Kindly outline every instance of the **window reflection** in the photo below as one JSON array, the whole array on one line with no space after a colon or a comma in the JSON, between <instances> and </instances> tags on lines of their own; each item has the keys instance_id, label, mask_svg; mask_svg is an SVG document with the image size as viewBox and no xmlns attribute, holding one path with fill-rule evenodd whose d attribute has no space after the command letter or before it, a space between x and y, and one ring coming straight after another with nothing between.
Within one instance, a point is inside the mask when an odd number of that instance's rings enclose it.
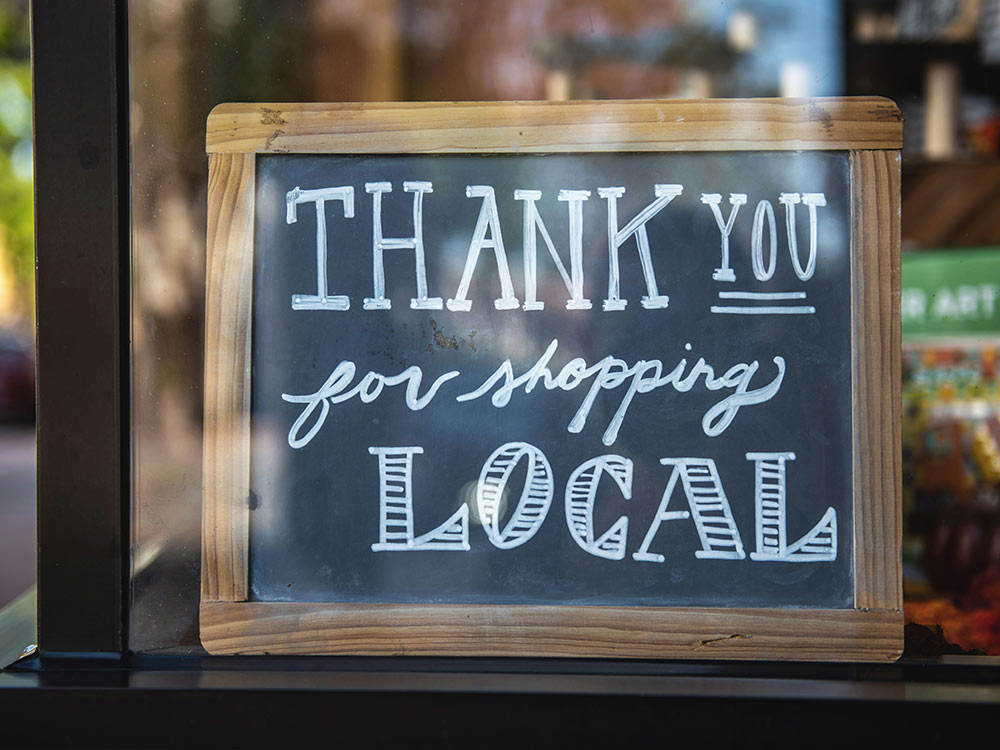
<instances>
[{"instance_id":1,"label":"window reflection","mask_svg":"<svg viewBox=\"0 0 1000 750\"><path fill-rule=\"evenodd\" d=\"M907 118L903 174L903 244L913 250L1000 246L997 97L989 83L996 74L1000 4L963 2L744 0L740 2L608 0L520 0L508 2L429 0L314 0L287 2L256 0L155 0L130 3L133 284L134 451L135 459L132 647L141 651L197 650L201 488L201 403L207 162L204 152L204 124L210 108L222 101L389 101L880 95L897 99ZM932 524L920 504L907 506L907 594L913 602L942 600L961 614L962 596L936 586L923 566ZM942 622L941 609L914 610L929 626ZM948 506L965 502L961 496L939 492L936 501ZM957 540L970 522L963 517L945 536ZM950 438L957 451L970 444L964 432ZM936 461L947 437L929 439ZM918 492L913 475L906 475L908 498ZM950 16L935 15L931 7L953 9ZM997 326L976 335L995 338ZM995 389L985 401L996 411ZM942 637L958 640L953 627Z\"/></svg>"}]
</instances>

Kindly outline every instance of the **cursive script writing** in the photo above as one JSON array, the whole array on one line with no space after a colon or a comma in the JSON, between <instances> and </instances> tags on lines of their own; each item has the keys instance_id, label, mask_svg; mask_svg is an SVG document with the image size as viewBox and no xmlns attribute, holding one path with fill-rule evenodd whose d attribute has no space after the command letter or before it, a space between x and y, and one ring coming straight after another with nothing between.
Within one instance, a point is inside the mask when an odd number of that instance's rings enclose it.
<instances>
[{"instance_id":1,"label":"cursive script writing","mask_svg":"<svg viewBox=\"0 0 1000 750\"><path fill-rule=\"evenodd\" d=\"M749 387L760 368L758 360L733 364L720 376L701 356L690 367L686 358L682 358L667 372L661 359L639 360L632 364L610 355L590 365L582 358L572 358L556 374L548 367L558 348L558 340L554 338L533 366L516 377L510 358L506 360L476 389L455 396L458 403L476 400L491 392L490 401L496 409L507 406L515 392L521 389L527 394L540 384L547 390L571 391L592 380L575 414L566 427L569 433L582 432L597 398L604 391L623 390L618 407L603 433L602 442L609 446L615 442L628 411L636 396L670 385L678 393L690 392L700 379L708 391L732 391L708 409L702 419L702 431L711 438L720 435L729 427L742 407L767 402L779 392L786 371L785 359L779 356L772 357L777 372L768 383L753 388ZM283 401L304 405L288 432L288 444L293 448L302 448L310 442L324 425L332 407L356 397L365 404L375 401L387 386L406 385L405 402L409 410L418 411L427 406L445 383L462 375L453 369L437 377L422 396L419 391L424 376L420 366L409 366L394 376L370 371L352 386L357 373L356 363L346 360L340 362L318 390L304 395L282 394Z\"/></svg>"},{"instance_id":2,"label":"cursive script writing","mask_svg":"<svg viewBox=\"0 0 1000 750\"><path fill-rule=\"evenodd\" d=\"M688 363L683 357L666 375L661 359L640 360L630 366L625 361L610 355L589 366L583 358L573 358L554 376L548 365L558 346L558 339L553 339L544 353L530 369L515 378L511 361L506 359L479 388L456 397L459 402L480 398L502 381L491 397L492 404L499 408L506 406L515 390L523 387L525 393L530 393L541 381L547 390L575 390L583 381L593 378L592 384L567 428L572 434L581 432L595 401L602 390L614 390L628 383L619 406L603 434L602 442L609 446L614 443L634 397L671 384L677 392L689 392L703 375L706 389L711 391L732 388L733 392L710 408L702 418L702 430L710 437L718 436L729 426L742 406L767 402L779 391L785 372L785 360L781 357L772 358L778 372L769 383L753 390L749 389L750 382L759 369L759 361L734 364L722 375L716 378L714 368L700 357L686 374Z\"/></svg>"}]
</instances>

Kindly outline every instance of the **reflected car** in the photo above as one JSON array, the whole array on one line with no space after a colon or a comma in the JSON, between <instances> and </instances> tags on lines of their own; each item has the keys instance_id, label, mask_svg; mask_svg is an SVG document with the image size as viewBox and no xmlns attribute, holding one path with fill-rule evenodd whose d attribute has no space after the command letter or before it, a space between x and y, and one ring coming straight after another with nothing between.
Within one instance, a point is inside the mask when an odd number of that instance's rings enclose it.
<instances>
[{"instance_id":1,"label":"reflected car","mask_svg":"<svg viewBox=\"0 0 1000 750\"><path fill-rule=\"evenodd\" d=\"M33 357L31 351L16 334L8 331L0 331L0 422L26 422L33 421L35 417L35 377Z\"/></svg>"}]
</instances>

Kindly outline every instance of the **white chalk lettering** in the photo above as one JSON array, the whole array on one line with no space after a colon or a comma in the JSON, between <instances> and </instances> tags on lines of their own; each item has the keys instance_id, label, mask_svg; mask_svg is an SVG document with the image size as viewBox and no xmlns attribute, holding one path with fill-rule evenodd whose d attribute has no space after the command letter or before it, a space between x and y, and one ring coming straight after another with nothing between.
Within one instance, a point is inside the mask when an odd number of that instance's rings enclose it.
<instances>
[{"instance_id":1,"label":"white chalk lettering","mask_svg":"<svg viewBox=\"0 0 1000 750\"><path fill-rule=\"evenodd\" d=\"M732 207L727 221L723 219L719 205L722 198L721 194L715 193L711 194L703 193L701 197L701 202L709 206L717 223L721 236L721 265L713 271L713 279L717 281L735 282L735 275L730 265L729 239L740 206L747 203L748 195L741 193L730 193L729 200Z\"/></svg>"},{"instance_id":2,"label":"white chalk lettering","mask_svg":"<svg viewBox=\"0 0 1000 750\"><path fill-rule=\"evenodd\" d=\"M835 510L830 506L812 529L791 545L787 544L786 519L786 461L795 459L795 452L746 453L746 459L755 462L755 494L756 550L750 554L751 559L757 561L808 562L833 561L837 555L837 522Z\"/></svg>"},{"instance_id":3,"label":"white chalk lettering","mask_svg":"<svg viewBox=\"0 0 1000 750\"><path fill-rule=\"evenodd\" d=\"M432 182L408 181L403 183L403 191L414 194L412 208L414 235L408 238L385 238L383 234L382 209L382 194L391 192L392 188L390 182L367 182L364 189L373 196L373 297L364 299L363 306L364 310L391 310L391 301L385 297L385 287L383 254L385 250L412 249L415 257L416 297L411 299L410 305L411 309L442 309L442 299L438 297L428 298L423 239L423 194L433 192Z\"/></svg>"},{"instance_id":4,"label":"white chalk lettering","mask_svg":"<svg viewBox=\"0 0 1000 750\"><path fill-rule=\"evenodd\" d=\"M333 310L344 311L349 309L349 297L345 295L329 295L328 290L327 263L327 226L325 208L325 203L332 200L341 201L344 207L344 218L354 218L354 189L350 186L333 187L311 190L302 190L297 186L286 193L286 224L297 223L297 206L301 203L314 203L316 215L316 259L317 295L293 294L291 300L292 310Z\"/></svg>"},{"instance_id":5,"label":"white chalk lettering","mask_svg":"<svg viewBox=\"0 0 1000 750\"><path fill-rule=\"evenodd\" d=\"M565 517L571 536L578 545L589 554L606 559L624 560L628 523L628 517L623 515L600 537L595 539L593 512L599 482L602 474L606 473L615 481L627 501L632 497L633 463L630 459L614 454L600 456L581 464L571 475L565 490Z\"/></svg>"},{"instance_id":6,"label":"white chalk lettering","mask_svg":"<svg viewBox=\"0 0 1000 750\"><path fill-rule=\"evenodd\" d=\"M470 311L472 303L467 297L473 274L482 248L492 248L496 259L501 286L501 296L493 302L497 310L517 309L520 305L515 295L503 242L494 190L492 186L466 186L466 197L477 197L483 200L469 249L461 280L455 298L449 299L446 304L450 311ZM490 237L486 237L486 231L490 231Z\"/></svg>"},{"instance_id":7,"label":"white chalk lettering","mask_svg":"<svg viewBox=\"0 0 1000 750\"><path fill-rule=\"evenodd\" d=\"M751 258L753 271L755 278L761 281L767 281L773 276L776 267L777 247L777 230L773 207L769 200L761 200L756 207L751 240ZM766 267L763 261L763 224L765 217L768 223L769 233L769 249L770 259Z\"/></svg>"},{"instance_id":8,"label":"white chalk lettering","mask_svg":"<svg viewBox=\"0 0 1000 750\"><path fill-rule=\"evenodd\" d=\"M664 563L665 555L649 552L649 547L663 521L693 518L702 546L694 555L700 559L745 559L745 553L740 535L714 461L708 458L663 458L659 463L674 466L655 517L638 551L632 554L634 560ZM668 505L679 479L688 502L689 511L668 511Z\"/></svg>"},{"instance_id":9,"label":"white chalk lettering","mask_svg":"<svg viewBox=\"0 0 1000 750\"><path fill-rule=\"evenodd\" d=\"M625 187L606 187L598 188L599 195L607 200L608 220L609 282L608 295L603 304L604 311L620 311L625 309L628 301L620 297L619 249L631 236L635 235L641 265L648 294L641 298L641 305L646 309L660 309L668 306L669 297L659 293L652 262L646 223L683 192L683 186L678 184L655 184L654 189L655 200L644 208L622 229L618 229L617 199L625 193Z\"/></svg>"},{"instance_id":10,"label":"white chalk lettering","mask_svg":"<svg viewBox=\"0 0 1000 750\"><path fill-rule=\"evenodd\" d=\"M499 384L490 400L497 409L506 406L515 390L523 387L525 393L530 393L540 381L547 390L573 390L585 380L593 378L593 382L567 429L572 433L582 432L597 396L604 390L613 390L628 382L624 395L602 438L604 444L610 446L615 442L627 412L635 396L669 385L679 392L688 392L703 374L705 387L712 392L730 387L734 392L711 407L703 416L702 427L706 435L716 437L726 430L742 407L766 402L776 395L782 383L785 371L785 360L779 356L772 358L778 373L768 384L751 390L750 383L759 368L759 361L734 364L720 377L715 377L715 369L700 357L686 376L687 360L683 358L665 375L662 360L640 360L631 366L623 360L609 355L590 367L582 358L572 359L555 377L548 366L557 349L558 340L554 338L544 353L528 371L515 378L511 361L506 359L479 388L456 397L459 403L480 398Z\"/></svg>"},{"instance_id":11,"label":"white chalk lettering","mask_svg":"<svg viewBox=\"0 0 1000 750\"><path fill-rule=\"evenodd\" d=\"M469 506L464 503L443 523L429 532L414 538L412 476L413 456L424 452L421 446L405 447L369 447L367 452L378 457L379 473L379 542L371 545L372 551L401 551L434 550L469 551Z\"/></svg>"},{"instance_id":12,"label":"white chalk lettering","mask_svg":"<svg viewBox=\"0 0 1000 750\"><path fill-rule=\"evenodd\" d=\"M523 256L525 287L524 310L544 310L544 302L537 300L537 234L540 234L571 296L565 307L572 310L592 309L591 300L583 298L583 267L582 244L583 227L582 202L589 199L590 190L559 190L558 201L568 202L569 226L570 271L568 273L538 212L536 202L543 196L540 190L514 190L514 198L524 202L523 240L524 246Z\"/></svg>"},{"instance_id":13,"label":"white chalk lettering","mask_svg":"<svg viewBox=\"0 0 1000 750\"><path fill-rule=\"evenodd\" d=\"M818 226L817 207L827 206L825 195L821 193L805 193L800 196L798 193L781 193L779 200L786 207L786 225L788 236L789 251L794 270L799 279L805 281L811 279L815 272L816 261L818 249ZM805 268L802 267L797 245L797 230L795 216L795 207L800 201L809 207L810 241L810 250Z\"/></svg>"},{"instance_id":14,"label":"white chalk lettering","mask_svg":"<svg viewBox=\"0 0 1000 750\"><path fill-rule=\"evenodd\" d=\"M501 446L489 456L482 468L477 489L477 505L479 518L490 542L499 549L509 549L522 545L535 535L546 517L554 492L553 476L548 460L538 448L524 442L511 442ZM516 466L522 458L527 458L527 471L524 487L517 505L506 524L501 528L500 509L504 490Z\"/></svg>"},{"instance_id":15,"label":"white chalk lettering","mask_svg":"<svg viewBox=\"0 0 1000 750\"><path fill-rule=\"evenodd\" d=\"M294 449L305 447L323 426L332 406L357 396L364 403L370 403L379 397L384 387L406 383L405 402L409 410L418 411L427 406L444 383L460 375L459 371L449 371L438 377L423 396L418 394L423 375L421 367L411 366L394 376L386 376L374 371L368 372L353 389L347 390L356 373L357 368L354 362L345 360L339 363L321 387L313 393L304 395L282 394L282 400L291 403L304 404L304 408L292 424L288 436L288 445Z\"/></svg>"},{"instance_id":16,"label":"white chalk lettering","mask_svg":"<svg viewBox=\"0 0 1000 750\"><path fill-rule=\"evenodd\" d=\"M780 306L710 306L710 312L720 314L757 315L770 315L774 314L797 315L815 314L816 308L812 306L804 305L795 306L791 305L782 305Z\"/></svg>"}]
</instances>

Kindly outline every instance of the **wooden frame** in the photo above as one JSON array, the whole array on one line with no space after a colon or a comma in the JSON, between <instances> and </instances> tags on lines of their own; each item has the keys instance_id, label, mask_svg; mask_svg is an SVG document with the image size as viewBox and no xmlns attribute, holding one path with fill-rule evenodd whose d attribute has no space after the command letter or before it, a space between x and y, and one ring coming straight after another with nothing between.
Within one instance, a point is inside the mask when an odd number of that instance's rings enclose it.
<instances>
[{"instance_id":1,"label":"wooden frame","mask_svg":"<svg viewBox=\"0 0 1000 750\"><path fill-rule=\"evenodd\" d=\"M201 638L209 652L221 654L334 654L616 657L892 661L902 649L900 414L900 284L899 151L902 140L901 116L893 103L881 98L785 100L376 104L223 104L214 109L207 122L209 165ZM672 151L745 151L832 150L849 152L852 231L854 610L285 603L247 601L250 353L255 155L259 153L466 153Z\"/></svg>"}]
</instances>

